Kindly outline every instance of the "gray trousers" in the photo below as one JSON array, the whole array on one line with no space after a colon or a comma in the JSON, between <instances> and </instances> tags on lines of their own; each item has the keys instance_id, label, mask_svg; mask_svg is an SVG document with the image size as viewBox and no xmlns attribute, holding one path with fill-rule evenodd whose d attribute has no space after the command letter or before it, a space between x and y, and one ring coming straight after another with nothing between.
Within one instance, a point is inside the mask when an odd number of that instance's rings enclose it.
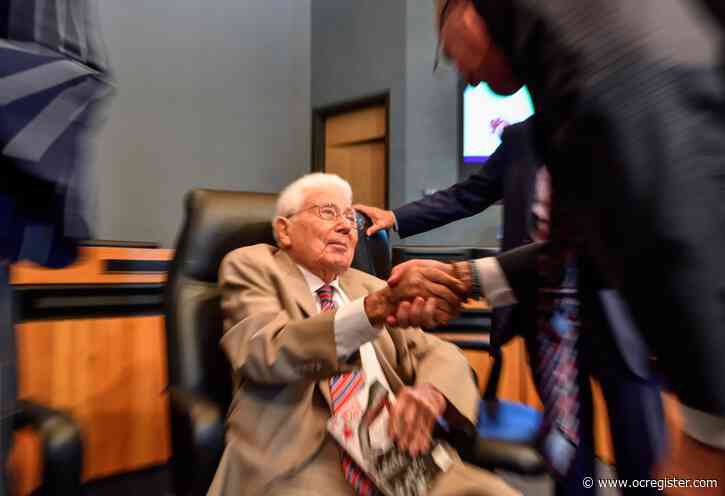
<instances>
[{"instance_id":1,"label":"gray trousers","mask_svg":"<svg viewBox=\"0 0 725 496\"><path fill-rule=\"evenodd\" d=\"M15 411L17 389L15 364L16 356L12 310L12 289L9 283L7 263L0 262L0 466L2 470L0 477L0 496L5 496L9 493L7 473L7 461L10 448L13 429L13 418Z\"/></svg>"}]
</instances>

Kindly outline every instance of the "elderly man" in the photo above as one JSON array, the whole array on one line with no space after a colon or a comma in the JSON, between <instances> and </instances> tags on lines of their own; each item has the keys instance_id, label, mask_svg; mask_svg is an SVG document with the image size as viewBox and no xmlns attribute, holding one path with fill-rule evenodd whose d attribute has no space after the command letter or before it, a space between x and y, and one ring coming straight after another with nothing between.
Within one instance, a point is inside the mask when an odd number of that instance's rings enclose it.
<instances>
[{"instance_id":1,"label":"elderly man","mask_svg":"<svg viewBox=\"0 0 725 496\"><path fill-rule=\"evenodd\" d=\"M210 490L209 495L277 494L376 494L374 487L325 430L333 410L347 393L354 395L376 380L396 395L390 411L389 432L399 447L415 455L429 450L435 421L442 417L450 423L472 423L476 419L479 396L464 356L453 346L414 328L387 328L383 321L393 310L391 291L384 282L350 267L357 240L350 184L334 175L314 174L298 179L280 194L273 226L278 246L258 245L241 248L226 255L219 270L226 332L221 342L239 382L228 420L228 443ZM454 463L433 481L430 495L503 495L517 493L491 474L463 464L452 451L447 451Z\"/></svg>"}]
</instances>

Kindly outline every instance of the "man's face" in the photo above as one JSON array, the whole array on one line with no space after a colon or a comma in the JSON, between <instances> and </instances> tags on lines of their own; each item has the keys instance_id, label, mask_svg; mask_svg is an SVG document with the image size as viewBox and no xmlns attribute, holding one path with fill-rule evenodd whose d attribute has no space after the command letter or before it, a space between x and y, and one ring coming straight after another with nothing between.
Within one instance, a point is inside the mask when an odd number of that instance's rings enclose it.
<instances>
[{"instance_id":1,"label":"man's face","mask_svg":"<svg viewBox=\"0 0 725 496\"><path fill-rule=\"evenodd\" d=\"M484 82L488 83L495 92L506 95L516 92L522 85L515 80L510 64L499 48L494 45L485 22L478 13L474 5L469 1L456 1L450 6L444 19L440 34L441 43L445 55L453 61L467 83L474 85Z\"/></svg>"},{"instance_id":2,"label":"man's face","mask_svg":"<svg viewBox=\"0 0 725 496\"><path fill-rule=\"evenodd\" d=\"M302 207L299 211L288 219L279 219L275 225L280 245L298 263L325 280L333 278L348 269L352 262L357 241L357 227L347 219L345 214L350 215L351 205L342 192L334 188L325 190L307 190ZM319 216L319 207L335 207L340 214L335 220L325 220Z\"/></svg>"}]
</instances>

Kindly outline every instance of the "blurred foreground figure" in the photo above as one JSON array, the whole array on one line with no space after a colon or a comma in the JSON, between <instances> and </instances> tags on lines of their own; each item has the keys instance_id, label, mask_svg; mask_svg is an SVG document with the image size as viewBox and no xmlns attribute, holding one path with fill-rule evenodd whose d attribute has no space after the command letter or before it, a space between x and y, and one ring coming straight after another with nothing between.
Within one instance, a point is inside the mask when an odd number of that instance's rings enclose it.
<instances>
[{"instance_id":1,"label":"blurred foreground figure","mask_svg":"<svg viewBox=\"0 0 725 496\"><path fill-rule=\"evenodd\" d=\"M0 6L0 465L0 496L8 493L5 465L10 446L16 393L15 350L8 265L16 260L27 259L49 267L62 267L76 259L76 241L90 237L82 209L85 149L92 115L98 104L110 91L107 60L100 36L94 0L4 0Z\"/></svg>"},{"instance_id":2,"label":"blurred foreground figure","mask_svg":"<svg viewBox=\"0 0 725 496\"><path fill-rule=\"evenodd\" d=\"M535 119L538 148L551 170L554 195L550 251L558 252L572 236L581 237L581 254L594 259L604 286L618 291L630 306L637 325L657 355L658 363L684 405L685 427L691 437L715 447L711 456L721 456L725 443L725 272L725 205L725 77L723 53L724 8L715 0L548 0L440 0L436 2L442 48L470 84L486 81L499 93L514 93L523 83L529 86L537 111Z\"/></svg>"}]
</instances>

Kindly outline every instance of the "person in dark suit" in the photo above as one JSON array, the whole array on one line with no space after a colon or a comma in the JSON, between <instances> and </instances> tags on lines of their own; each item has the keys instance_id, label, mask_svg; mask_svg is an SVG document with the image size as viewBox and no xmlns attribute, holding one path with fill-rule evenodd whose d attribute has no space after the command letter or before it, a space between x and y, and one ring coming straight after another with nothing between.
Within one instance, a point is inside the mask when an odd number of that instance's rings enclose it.
<instances>
[{"instance_id":1,"label":"person in dark suit","mask_svg":"<svg viewBox=\"0 0 725 496\"><path fill-rule=\"evenodd\" d=\"M684 407L686 433L713 447L722 467L725 432L725 297L725 262L725 210L721 201L725 185L725 73L723 69L723 8L714 1L646 0L634 3L623 0L599 0L531 2L526 0L438 0L437 5L441 45L469 83L488 82L497 93L508 94L527 84L537 110L535 121L537 148L551 168L555 204L552 213L552 244L545 249L556 253L572 235L580 236L578 250L593 262L598 284L622 298ZM502 259L503 273L513 287L527 287L518 274L531 274L521 252ZM475 277L477 271L470 269L460 277ZM419 304L414 320L423 316ZM421 269L411 264L407 273Z\"/></svg>"},{"instance_id":2,"label":"person in dark suit","mask_svg":"<svg viewBox=\"0 0 725 496\"><path fill-rule=\"evenodd\" d=\"M575 462L576 470L570 471L568 476L557 481L556 493L566 495L592 493L596 490L582 487L581 478L594 475L594 451L592 433L591 393L588 379L590 374L595 375L601 383L608 405L619 475L622 479L635 480L650 478L655 463L660 459L664 446L664 425L660 393L648 364L648 353L634 329L628 316L620 309L618 314L605 315L601 312L594 317L602 328L583 337L580 348L581 360L579 383L582 394L581 423L588 427ZM533 208L547 202L541 190L541 173L546 171L533 146L533 117L523 122L507 127L503 135L502 144L482 168L468 179L422 199L388 211L361 205L354 206L369 216L373 222L368 234L383 228L395 227L401 237L417 234L478 213L503 198L503 238L502 247L504 251L530 243L536 230L533 209L544 225L548 219L547 207ZM539 354L536 336L535 304L533 300L520 306L494 307L494 332L491 339L501 344L517 334L524 336L533 362ZM613 295L607 294L595 306L612 306Z\"/></svg>"},{"instance_id":3,"label":"person in dark suit","mask_svg":"<svg viewBox=\"0 0 725 496\"><path fill-rule=\"evenodd\" d=\"M503 248L517 246L531 241L528 229L531 217L528 213L531 207L536 169L542 163L533 149L532 132L533 119L529 118L524 122L505 127L501 145L481 168L467 179L417 201L411 202L389 211L358 204L354 207L368 215L373 223L368 230L369 236L380 229L395 228L401 238L412 236L479 213L503 198L505 203L503 226Z\"/></svg>"},{"instance_id":4,"label":"person in dark suit","mask_svg":"<svg viewBox=\"0 0 725 496\"><path fill-rule=\"evenodd\" d=\"M9 492L4 468L12 437L17 391L12 293L9 281L9 264L18 260L30 260L46 267L63 267L76 259L78 239L90 239L84 205L86 193L84 168L87 151L85 145L99 104L112 88L107 59L93 0L5 0L0 7L0 186L0 496Z\"/></svg>"}]
</instances>

